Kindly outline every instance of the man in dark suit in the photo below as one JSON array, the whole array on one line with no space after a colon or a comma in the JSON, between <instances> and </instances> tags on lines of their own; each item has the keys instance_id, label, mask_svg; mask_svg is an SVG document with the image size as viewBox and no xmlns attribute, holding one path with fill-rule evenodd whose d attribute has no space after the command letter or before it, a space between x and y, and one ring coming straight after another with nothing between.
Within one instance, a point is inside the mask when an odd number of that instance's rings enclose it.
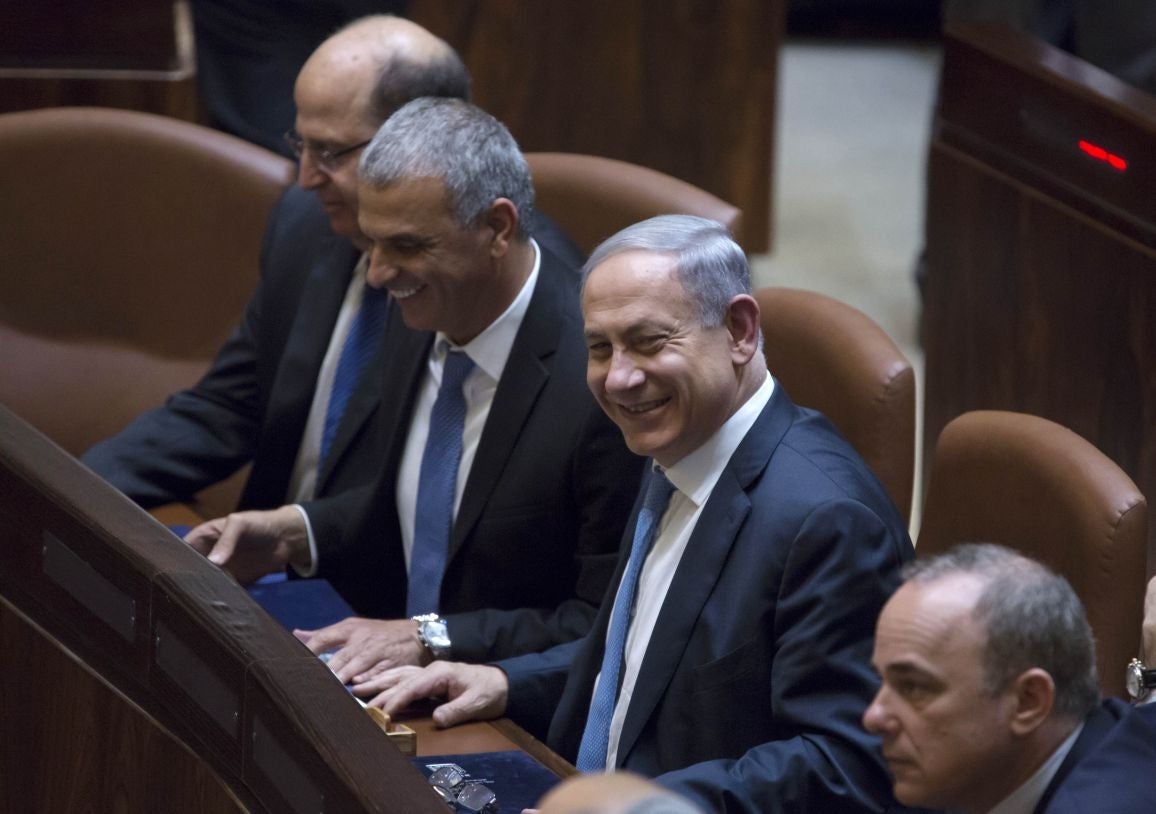
<instances>
[{"instance_id":1,"label":"man in dark suit","mask_svg":"<svg viewBox=\"0 0 1156 814\"><path fill-rule=\"evenodd\" d=\"M532 209L533 188L526 163L509 132L489 115L460 100L426 98L404 105L381 128L361 157L360 229L372 243L366 282L390 297L379 423L387 437L374 488L265 512L240 513L193 529L188 542L245 581L293 563L299 572L327 577L358 606L386 619L353 619L302 636L318 652L338 649L329 664L343 680L396 664L417 664L436 656L484 659L541 649L585 633L613 569L615 552L641 467L584 387L585 354L577 305L578 276L527 234L522 217ZM452 460L431 469L452 437ZM457 403L456 420L448 421L441 410Z\"/></svg>"},{"instance_id":2,"label":"man in dark suit","mask_svg":"<svg viewBox=\"0 0 1156 814\"><path fill-rule=\"evenodd\" d=\"M384 672L363 689L383 691L373 701L394 713L418 697L448 695L433 717L441 725L505 713L531 725L553 712L548 743L584 771L625 768L647 775L712 811L880 811L891 799L877 743L858 723L878 683L869 666L872 622L899 580L899 568L913 553L902 521L881 485L826 418L796 406L768 374L760 348L759 315L744 254L719 224L687 216L666 216L638 224L609 239L589 258L582 299L589 359L587 383L632 450L654 461L624 541L612 590L585 640L491 666L443 663ZM664 507L662 498L664 481L674 486Z\"/></svg>"},{"instance_id":3,"label":"man in dark suit","mask_svg":"<svg viewBox=\"0 0 1156 814\"><path fill-rule=\"evenodd\" d=\"M895 796L904 803L981 814L988 812L1054 814L1093 811L1119 814L1151 812L1156 792L1156 706L1133 708L1116 699L1099 702L1094 642L1082 605L1066 581L1036 562L996 545L965 545L908 567L906 581L886 605L878 622L874 660L884 684L864 716L865 727L883 737L883 753L893 775Z\"/></svg>"},{"instance_id":4,"label":"man in dark suit","mask_svg":"<svg viewBox=\"0 0 1156 814\"><path fill-rule=\"evenodd\" d=\"M172 395L163 407L141 415L121 433L93 447L82 458L89 467L146 508L187 499L251 462L252 467L239 503L239 509L265 509L337 494L373 480L386 439L374 417L379 409L383 345L364 364L367 371L338 415L325 456L320 455L325 424L331 414L330 393L344 343L361 307L367 241L357 225L357 157L388 115L407 101L424 96L468 97L469 77L457 54L445 43L412 22L389 16L375 16L356 22L324 42L307 61L296 83L297 120L290 140L300 156L298 187L288 190L271 213L263 244L260 282L238 326L209 371L193 388ZM544 222L532 231L570 263L576 259L555 227Z\"/></svg>"}]
</instances>

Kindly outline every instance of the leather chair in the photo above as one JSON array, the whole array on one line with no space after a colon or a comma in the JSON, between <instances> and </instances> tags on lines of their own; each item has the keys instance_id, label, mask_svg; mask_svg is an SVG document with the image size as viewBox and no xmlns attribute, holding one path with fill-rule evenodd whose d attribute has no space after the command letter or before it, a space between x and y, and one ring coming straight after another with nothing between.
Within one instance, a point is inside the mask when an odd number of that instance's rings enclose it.
<instances>
[{"instance_id":1,"label":"leather chair","mask_svg":"<svg viewBox=\"0 0 1156 814\"><path fill-rule=\"evenodd\" d=\"M741 211L723 200L686 182L652 169L613 159L581 154L534 152L525 154L534 182L537 207L558 221L583 252L588 254L601 242L623 228L639 221L662 214L688 214L701 216L723 223L741 243Z\"/></svg>"},{"instance_id":2,"label":"leather chair","mask_svg":"<svg viewBox=\"0 0 1156 814\"><path fill-rule=\"evenodd\" d=\"M881 481L906 521L910 518L915 463L915 380L913 367L889 336L872 320L854 307L814 291L769 286L753 292L760 308L765 352L769 369L796 403L820 411L833 422Z\"/></svg>"},{"instance_id":3,"label":"leather chair","mask_svg":"<svg viewBox=\"0 0 1156 814\"><path fill-rule=\"evenodd\" d=\"M0 401L74 455L119 430L135 415L162 402L166 395L196 381L235 324L257 280L261 238L268 211L292 177L292 163L272 153L208 128L149 114L102 108L60 108L0 114L0 295L0 340L4 361L0 371Z\"/></svg>"},{"instance_id":4,"label":"leather chair","mask_svg":"<svg viewBox=\"0 0 1156 814\"><path fill-rule=\"evenodd\" d=\"M918 556L937 554L960 542L996 542L1048 564L1069 581L1084 604L1096 639L1101 688L1105 694L1124 697L1124 665L1139 652L1146 563L1147 508L1145 498L1126 474L1097 448L1065 427L1036 416L1000 411L979 411L962 414L947 425L938 439L930 472L917 548Z\"/></svg>"}]
</instances>

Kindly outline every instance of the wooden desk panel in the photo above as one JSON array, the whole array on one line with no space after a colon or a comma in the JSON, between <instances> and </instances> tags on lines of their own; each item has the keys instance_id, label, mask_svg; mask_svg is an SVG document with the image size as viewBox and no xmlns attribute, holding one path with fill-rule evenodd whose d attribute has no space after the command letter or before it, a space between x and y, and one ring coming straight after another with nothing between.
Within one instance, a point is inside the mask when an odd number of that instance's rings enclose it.
<instances>
[{"instance_id":1,"label":"wooden desk panel","mask_svg":"<svg viewBox=\"0 0 1156 814\"><path fill-rule=\"evenodd\" d=\"M927 284L924 313L926 362L925 455L929 462L937 435L951 418L970 409L1005 409L1041 415L1075 430L1116 461L1147 497L1150 513L1156 505L1156 194L1156 100L1063 53L1007 29L975 25L948 30L941 95L929 165L927 229ZM1130 160L1123 173L1080 152L1077 135L1085 133ZM1149 573L1156 572L1156 522L1149 518Z\"/></svg>"}]
</instances>

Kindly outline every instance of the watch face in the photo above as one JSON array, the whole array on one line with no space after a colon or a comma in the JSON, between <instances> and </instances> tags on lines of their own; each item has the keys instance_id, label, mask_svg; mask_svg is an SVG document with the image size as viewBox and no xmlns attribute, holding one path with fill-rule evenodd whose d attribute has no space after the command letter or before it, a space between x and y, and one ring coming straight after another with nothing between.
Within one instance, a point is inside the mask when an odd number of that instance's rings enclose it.
<instances>
[{"instance_id":1,"label":"watch face","mask_svg":"<svg viewBox=\"0 0 1156 814\"><path fill-rule=\"evenodd\" d=\"M1134 664L1130 664L1126 671L1126 688L1129 695L1134 699L1139 698L1142 693L1142 682L1139 668Z\"/></svg>"},{"instance_id":2,"label":"watch face","mask_svg":"<svg viewBox=\"0 0 1156 814\"><path fill-rule=\"evenodd\" d=\"M448 648L450 645L447 628L444 622L436 621L438 622L429 622L424 625L423 630L425 637L432 647L437 648Z\"/></svg>"}]
</instances>

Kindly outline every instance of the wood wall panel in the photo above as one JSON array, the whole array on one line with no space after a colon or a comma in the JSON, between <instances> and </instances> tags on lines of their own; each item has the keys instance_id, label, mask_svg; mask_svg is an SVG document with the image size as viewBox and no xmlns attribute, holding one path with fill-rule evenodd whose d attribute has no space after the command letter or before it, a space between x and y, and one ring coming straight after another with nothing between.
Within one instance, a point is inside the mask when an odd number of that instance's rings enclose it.
<instances>
[{"instance_id":1,"label":"wood wall panel","mask_svg":"<svg viewBox=\"0 0 1156 814\"><path fill-rule=\"evenodd\" d=\"M135 706L83 667L76 656L66 651L4 601L0 599L0 647L5 663L0 675L0 795L5 811L68 814L72 812L168 812L175 814L232 814L245 810L197 757Z\"/></svg>"},{"instance_id":2,"label":"wood wall panel","mask_svg":"<svg viewBox=\"0 0 1156 814\"><path fill-rule=\"evenodd\" d=\"M939 432L953 416L973 409L1004 409L1036 414L1065 425L1096 445L1129 474L1148 499L1150 513L1156 505L1156 202L1156 163L1146 159L1156 153L1156 101L1063 53L1011 31L987 26L963 26L948 32L939 108L929 164L927 236L925 455L931 455ZM1130 160L1125 173L1089 159L1078 149L1079 138L1093 138ZM1150 517L1148 571L1156 573L1156 524Z\"/></svg>"},{"instance_id":3,"label":"wood wall panel","mask_svg":"<svg viewBox=\"0 0 1156 814\"><path fill-rule=\"evenodd\" d=\"M411 0L409 16L449 41L462 54L474 77L474 100L508 125L524 150L590 153L648 166L690 182L743 209L744 231L740 239L747 251L767 251L770 247L772 165L778 55L786 3L781 0L600 0L578 3L561 0Z\"/></svg>"}]
</instances>

